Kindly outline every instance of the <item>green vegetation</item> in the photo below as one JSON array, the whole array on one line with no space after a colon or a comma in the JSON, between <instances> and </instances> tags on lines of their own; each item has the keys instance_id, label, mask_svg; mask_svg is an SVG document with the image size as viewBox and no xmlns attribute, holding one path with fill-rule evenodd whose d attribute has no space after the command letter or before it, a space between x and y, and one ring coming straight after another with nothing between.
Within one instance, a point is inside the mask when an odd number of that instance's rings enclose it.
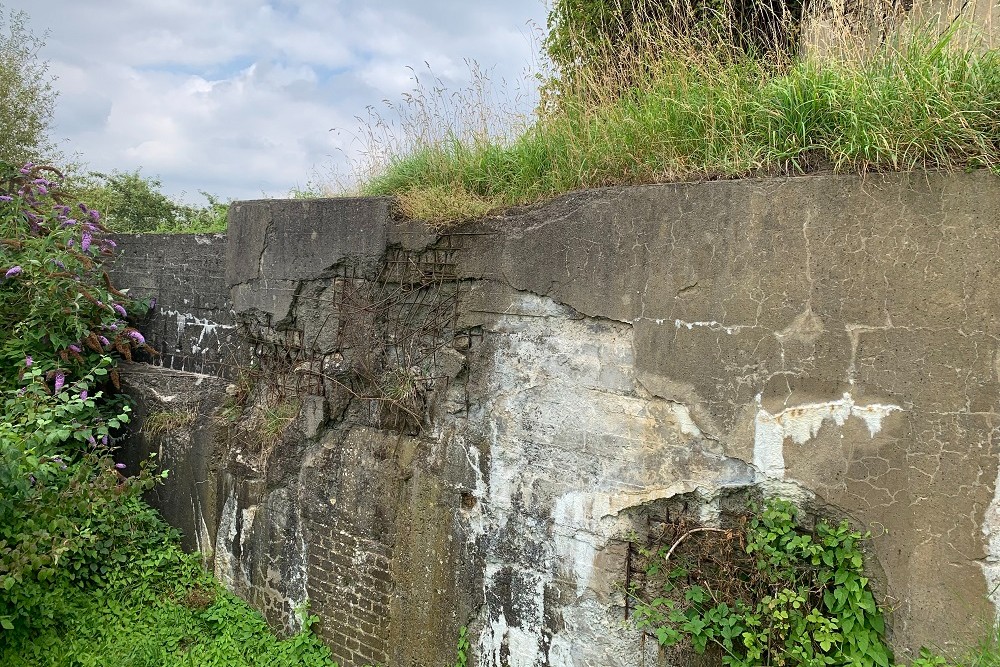
<instances>
[{"instance_id":1,"label":"green vegetation","mask_svg":"<svg viewBox=\"0 0 1000 667\"><path fill-rule=\"evenodd\" d=\"M225 231L228 206L209 193L201 192L207 203L202 206L191 206L177 203L161 192L162 183L154 178L141 175L139 169L129 172L114 171L110 175L92 171L87 177L75 179L74 187L81 197L103 213L106 226L112 231L127 233L213 233Z\"/></svg>"},{"instance_id":2,"label":"green vegetation","mask_svg":"<svg viewBox=\"0 0 1000 667\"><path fill-rule=\"evenodd\" d=\"M850 665L887 667L896 664L885 638L886 624L864 569L863 542L872 537L852 529L846 520L835 525L819 520L811 531L797 523L797 509L786 500L772 499L722 528L675 524L666 541L638 551L645 560L645 579L625 592L636 602L633 617L637 627L652 635L663 647L679 645L716 656L721 664L733 667ZM955 664L925 649L910 665L914 667L944 666L958 664L975 667L1000 664L1000 652L995 641L985 643L964 662Z\"/></svg>"},{"instance_id":3,"label":"green vegetation","mask_svg":"<svg viewBox=\"0 0 1000 667\"><path fill-rule=\"evenodd\" d=\"M634 611L638 628L648 628L662 645L669 646L686 641L700 654L711 646L721 650L722 664L734 667L755 667L761 665L877 665L888 667L893 658L885 640L885 624L863 569L862 534L851 529L846 520L835 527L821 521L810 534L795 524L796 508L786 501L771 500L758 512L752 512L743 525L726 530L698 527L681 534L671 544L643 553L648 559L647 575L657 596L640 602Z\"/></svg>"},{"instance_id":4,"label":"green vegetation","mask_svg":"<svg viewBox=\"0 0 1000 667\"><path fill-rule=\"evenodd\" d=\"M455 667L468 667L470 656L470 649L471 647L467 627L461 625L459 633L456 650L456 658Z\"/></svg>"},{"instance_id":5,"label":"green vegetation","mask_svg":"<svg viewBox=\"0 0 1000 667\"><path fill-rule=\"evenodd\" d=\"M1000 163L1000 55L995 51L960 47L950 31L939 38L924 32L887 40L862 53L790 55L788 40L793 28L776 30L775 43L734 44L728 38L737 22L725 5L713 14L706 7L692 21L698 28L679 32L674 25L611 17L612 28L603 32L641 31L627 42L582 40L579 51L572 51L573 41L549 42L569 51L555 65L564 77L548 80L536 122L519 133L483 133L481 124L431 112L437 104L419 89L408 100L411 120L382 172L367 181L362 190L365 194L397 196L402 214L441 223L513 205L529 203L579 188L772 174L799 174L823 169L841 172L992 167ZM491 110L470 106L469 116L487 116Z\"/></svg>"},{"instance_id":6,"label":"green vegetation","mask_svg":"<svg viewBox=\"0 0 1000 667\"><path fill-rule=\"evenodd\" d=\"M142 427L142 431L150 435L155 435L170 432L192 424L197 416L196 412L192 410L163 410L148 414L143 421Z\"/></svg>"},{"instance_id":7,"label":"green vegetation","mask_svg":"<svg viewBox=\"0 0 1000 667\"><path fill-rule=\"evenodd\" d=\"M49 138L56 96L47 64L37 56L45 41L31 34L27 27L28 16L23 12L7 11L0 4L0 160L14 164L22 164L29 160L49 160L55 156L55 148Z\"/></svg>"},{"instance_id":8,"label":"green vegetation","mask_svg":"<svg viewBox=\"0 0 1000 667\"><path fill-rule=\"evenodd\" d=\"M329 654L308 631L282 642L271 635L262 619L239 600L223 592L201 569L196 556L183 555L176 536L139 497L166 473L153 475L151 461L130 472L113 458L113 441L130 417L130 407L113 393L120 386L115 364L146 343L130 321L148 308L114 288L100 264L115 248L102 234L101 214L69 197L56 170L30 165L20 168L0 163L0 314L6 325L0 333L0 398L5 406L0 422L0 664L13 666L84 665L285 665L332 666ZM168 415L160 419L161 425L184 416Z\"/></svg>"},{"instance_id":9,"label":"green vegetation","mask_svg":"<svg viewBox=\"0 0 1000 667\"><path fill-rule=\"evenodd\" d=\"M110 560L102 585L83 587L65 583L47 585L36 593L41 596L35 606L50 617L38 631L0 637L0 664L10 667L159 667L216 665L228 667L267 665L275 667L331 667L335 664L317 638L309 630L280 642L275 638L260 615L250 609L242 600L227 592L202 570L198 556L181 552L176 533L165 525L154 511L135 497L118 503L113 517L102 517L93 523L115 544L104 557ZM315 622L315 617L306 617L306 626Z\"/></svg>"}]
</instances>

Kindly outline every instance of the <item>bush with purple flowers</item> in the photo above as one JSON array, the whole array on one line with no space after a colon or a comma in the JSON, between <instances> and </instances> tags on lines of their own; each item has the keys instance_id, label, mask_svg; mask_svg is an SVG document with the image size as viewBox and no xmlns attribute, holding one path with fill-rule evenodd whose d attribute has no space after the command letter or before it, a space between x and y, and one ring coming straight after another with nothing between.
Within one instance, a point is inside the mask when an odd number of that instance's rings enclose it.
<instances>
[{"instance_id":1,"label":"bush with purple flowers","mask_svg":"<svg viewBox=\"0 0 1000 667\"><path fill-rule=\"evenodd\" d=\"M102 237L97 213L85 205L67 202L56 170L29 164L19 168L0 163L0 317L6 325L0 333L0 492L0 647L12 636L52 622L54 604L46 592L58 589L57 582L87 587L107 577L107 550L123 548L113 537L125 504L154 482L148 465L131 478L124 477L111 458L113 435L129 417L129 406L120 398L108 396L119 386L115 361L143 345L141 336L125 319L129 309L136 307L126 295L115 289L100 265L112 248Z\"/></svg>"},{"instance_id":2,"label":"bush with purple flowers","mask_svg":"<svg viewBox=\"0 0 1000 667\"><path fill-rule=\"evenodd\" d=\"M133 350L144 345L141 336L128 323L129 310L145 309L113 286L101 263L113 252L113 241L102 237L103 229L98 212L69 198L62 188L60 173L52 168L28 164L19 168L0 163L0 272L0 320L8 324L0 332L0 369L23 367L25 358L32 358L54 391L58 377L68 384L90 371L106 355L118 355L130 360ZM0 373L0 389L16 388L22 379L17 373L5 372Z\"/></svg>"}]
</instances>

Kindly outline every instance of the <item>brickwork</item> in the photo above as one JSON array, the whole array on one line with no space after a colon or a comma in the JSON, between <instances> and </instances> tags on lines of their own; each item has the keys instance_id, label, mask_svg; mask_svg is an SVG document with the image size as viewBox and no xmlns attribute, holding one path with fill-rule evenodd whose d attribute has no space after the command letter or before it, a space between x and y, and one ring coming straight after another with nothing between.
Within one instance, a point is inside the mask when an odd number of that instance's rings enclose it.
<instances>
[{"instance_id":1,"label":"brickwork","mask_svg":"<svg viewBox=\"0 0 1000 667\"><path fill-rule=\"evenodd\" d=\"M308 591L313 611L322 619L319 634L331 648L335 658L341 665L383 665L388 663L388 650L391 582L390 569L391 552L385 544L353 535L348 527L340 527L336 524L325 529L321 524L314 525L308 560Z\"/></svg>"},{"instance_id":2,"label":"brickwork","mask_svg":"<svg viewBox=\"0 0 1000 667\"><path fill-rule=\"evenodd\" d=\"M114 235L119 252L109 271L115 283L136 298L156 299L153 311L140 327L149 343L159 354L143 361L168 368L229 378L239 348L234 316L225 279L225 257L226 237L222 235L150 235Z\"/></svg>"}]
</instances>

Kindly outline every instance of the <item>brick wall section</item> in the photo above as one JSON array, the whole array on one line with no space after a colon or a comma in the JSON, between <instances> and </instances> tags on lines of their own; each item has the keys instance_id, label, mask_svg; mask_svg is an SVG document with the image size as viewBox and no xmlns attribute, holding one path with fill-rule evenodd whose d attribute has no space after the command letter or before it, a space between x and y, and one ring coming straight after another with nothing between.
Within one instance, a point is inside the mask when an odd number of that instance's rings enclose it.
<instances>
[{"instance_id":1,"label":"brick wall section","mask_svg":"<svg viewBox=\"0 0 1000 667\"><path fill-rule=\"evenodd\" d=\"M346 667L392 664L390 647L391 605L395 586L391 572L395 546L398 538L397 505L401 492L396 464L385 458L384 441L375 430L358 429L340 434L331 434L321 455L312 460L300 497L303 527L308 553L306 567L307 592L311 611L321 618L318 631L338 662Z\"/></svg>"},{"instance_id":2,"label":"brick wall section","mask_svg":"<svg viewBox=\"0 0 1000 667\"><path fill-rule=\"evenodd\" d=\"M137 298L156 298L154 313L139 326L148 342L160 354L145 361L168 368L224 377L232 376L232 365L239 348L234 316L225 279L226 235L158 234L112 236L118 246L118 256L108 268L114 282L120 288L128 288L131 295Z\"/></svg>"},{"instance_id":3,"label":"brick wall section","mask_svg":"<svg viewBox=\"0 0 1000 667\"><path fill-rule=\"evenodd\" d=\"M313 604L312 610L321 617L320 635L332 649L335 659L342 665L383 665L388 663L387 644L391 581L389 551L385 544L352 535L349 529L333 526L324 534L317 532L310 546L308 561L309 596Z\"/></svg>"}]
</instances>

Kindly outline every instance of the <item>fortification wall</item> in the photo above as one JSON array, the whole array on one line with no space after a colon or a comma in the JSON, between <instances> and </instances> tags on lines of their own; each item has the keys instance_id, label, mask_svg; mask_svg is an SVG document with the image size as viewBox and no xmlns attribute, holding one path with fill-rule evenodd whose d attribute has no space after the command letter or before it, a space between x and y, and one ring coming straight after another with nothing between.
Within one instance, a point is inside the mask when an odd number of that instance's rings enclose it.
<instances>
[{"instance_id":1,"label":"fortification wall","mask_svg":"<svg viewBox=\"0 0 1000 667\"><path fill-rule=\"evenodd\" d=\"M620 584L628 577L631 541L642 541L676 501L710 522L737 489L784 495L819 514L848 518L877 532L868 561L891 610L892 640L903 654L923 644L955 646L974 639L993 618L1000 572L997 411L1000 365L997 294L1000 180L983 172L956 176L821 177L651 186L577 193L541 206L434 234L414 223L394 223L383 200L243 201L231 207L225 275L247 362L216 405L201 403L188 426L166 433L136 435L133 452L163 449L168 467L195 459L186 481L160 502L183 507L182 528L214 547L209 561L223 581L291 630L304 601L321 619L319 630L343 665L452 665L458 627L469 625L478 666L636 665L665 660L628 625ZM132 375L150 414L158 409L150 378ZM169 395L196 395L205 376L182 373L191 387ZM210 487L196 505L184 488Z\"/></svg>"},{"instance_id":2,"label":"fortification wall","mask_svg":"<svg viewBox=\"0 0 1000 667\"><path fill-rule=\"evenodd\" d=\"M216 376L229 376L239 356L239 339L225 274L226 236L221 234L136 234L112 236L118 246L116 259L109 271L115 283L127 287L135 298L152 299L151 315L142 325L145 335L158 354L147 362L166 368Z\"/></svg>"}]
</instances>

